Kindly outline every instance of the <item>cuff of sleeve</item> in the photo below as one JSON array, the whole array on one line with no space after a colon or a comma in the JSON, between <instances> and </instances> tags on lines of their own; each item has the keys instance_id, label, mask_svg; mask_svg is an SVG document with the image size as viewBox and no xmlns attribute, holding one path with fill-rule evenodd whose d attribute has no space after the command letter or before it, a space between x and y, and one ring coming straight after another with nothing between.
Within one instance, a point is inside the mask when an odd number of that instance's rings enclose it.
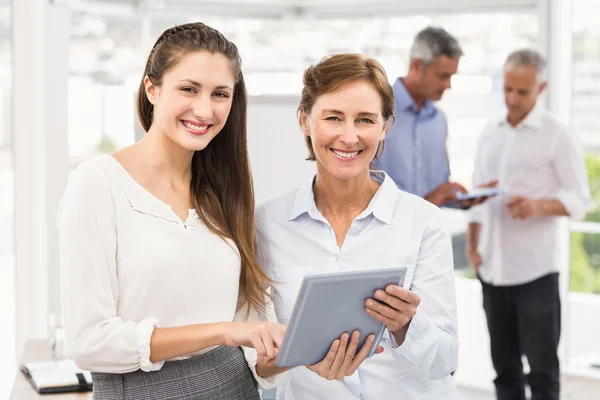
<instances>
[{"instance_id":1,"label":"cuff of sleeve","mask_svg":"<svg viewBox=\"0 0 600 400\"><path fill-rule=\"evenodd\" d=\"M568 213L570 218L578 220L584 218L586 213L586 208L574 193L564 190L560 190L557 195L557 199L562 203Z\"/></svg>"},{"instance_id":2,"label":"cuff of sleeve","mask_svg":"<svg viewBox=\"0 0 600 400\"><path fill-rule=\"evenodd\" d=\"M390 331L389 333L390 343L395 354L405 359L414 366L418 364L422 355L427 353L427 350L431 345L435 331L435 325L424 315L418 311L412 319L404 341L399 347L393 335Z\"/></svg>"},{"instance_id":3,"label":"cuff of sleeve","mask_svg":"<svg viewBox=\"0 0 600 400\"><path fill-rule=\"evenodd\" d=\"M154 328L158 326L158 320L150 318L146 318L136 326L136 340L138 348L138 352L140 361L140 369L145 372L156 371L161 369L164 363L164 360L153 364L150 360L150 341Z\"/></svg>"},{"instance_id":4,"label":"cuff of sleeve","mask_svg":"<svg viewBox=\"0 0 600 400\"><path fill-rule=\"evenodd\" d=\"M256 380L258 385L260 389L265 390L269 390L274 388L281 382L282 374L275 375L265 378L259 376L256 370L256 364L257 358L255 349L242 346L243 351L249 367Z\"/></svg>"}]
</instances>

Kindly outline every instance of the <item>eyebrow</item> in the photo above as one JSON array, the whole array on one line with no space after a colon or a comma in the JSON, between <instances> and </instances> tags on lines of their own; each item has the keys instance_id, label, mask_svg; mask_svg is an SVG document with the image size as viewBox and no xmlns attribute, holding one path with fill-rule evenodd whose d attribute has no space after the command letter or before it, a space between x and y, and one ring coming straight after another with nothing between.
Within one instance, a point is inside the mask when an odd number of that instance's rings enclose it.
<instances>
[{"instance_id":1,"label":"eyebrow","mask_svg":"<svg viewBox=\"0 0 600 400\"><path fill-rule=\"evenodd\" d=\"M360 112L359 111L358 116L366 116L375 119L378 117L378 114L369 112ZM343 115L345 114L341 111L332 109L327 109L322 112L324 114L330 113L338 115Z\"/></svg>"},{"instance_id":2,"label":"eyebrow","mask_svg":"<svg viewBox=\"0 0 600 400\"><path fill-rule=\"evenodd\" d=\"M195 81L190 79L182 79L177 82L187 82L193 85L198 87L202 87L203 85L198 82ZM233 88L229 86L225 85L221 85L214 88L220 90L224 89L228 89L232 91L233 91Z\"/></svg>"}]
</instances>

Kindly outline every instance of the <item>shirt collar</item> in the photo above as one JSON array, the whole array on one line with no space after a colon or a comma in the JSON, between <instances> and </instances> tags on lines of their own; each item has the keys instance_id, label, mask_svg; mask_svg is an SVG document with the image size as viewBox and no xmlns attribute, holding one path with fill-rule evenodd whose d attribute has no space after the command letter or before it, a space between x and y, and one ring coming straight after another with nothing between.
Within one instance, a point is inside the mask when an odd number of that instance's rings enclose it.
<instances>
[{"instance_id":1,"label":"shirt collar","mask_svg":"<svg viewBox=\"0 0 600 400\"><path fill-rule=\"evenodd\" d=\"M391 225L398 193L397 186L389 176L383 171L372 171L370 173L370 177L381 184L367 207L356 219L362 219L367 217L372 214L383 223ZM313 184L316 177L313 177L296 192L292 209L288 220L291 221L304 214L308 214L312 219L321 220L322 217L316 206L314 199Z\"/></svg>"},{"instance_id":2,"label":"shirt collar","mask_svg":"<svg viewBox=\"0 0 600 400\"><path fill-rule=\"evenodd\" d=\"M397 106L399 110L406 111L410 111L416 114L419 113L425 116L433 117L437 113L437 109L432 101L426 100L422 108L418 111L416 104L414 100L408 91L402 79L403 78L398 77L393 87L395 100Z\"/></svg>"},{"instance_id":3,"label":"shirt collar","mask_svg":"<svg viewBox=\"0 0 600 400\"><path fill-rule=\"evenodd\" d=\"M544 109L542 105L538 101L527 115L521 123L519 123L517 127L525 127L536 128L538 129L542 127L542 116ZM504 125L509 123L506 116L498 121L500 126Z\"/></svg>"}]
</instances>

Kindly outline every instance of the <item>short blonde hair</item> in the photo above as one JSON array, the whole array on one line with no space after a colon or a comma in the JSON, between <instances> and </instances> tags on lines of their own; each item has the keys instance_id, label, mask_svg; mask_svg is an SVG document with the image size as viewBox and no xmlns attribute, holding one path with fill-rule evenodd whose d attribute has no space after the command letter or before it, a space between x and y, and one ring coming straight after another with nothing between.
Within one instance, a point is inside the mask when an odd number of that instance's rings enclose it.
<instances>
[{"instance_id":1,"label":"short blonde hair","mask_svg":"<svg viewBox=\"0 0 600 400\"><path fill-rule=\"evenodd\" d=\"M371 58L365 57L359 54L338 54L323 58L318 64L310 66L303 74L303 86L300 103L298 110L298 117L300 122L300 110L309 115L317 100L320 96L334 91L348 83L359 81L365 81L371 84L381 97L382 105L382 115L385 121L394 117L395 104L393 91L384 69L379 62ZM305 138L309 154L307 160L315 161L316 159L310 136Z\"/></svg>"}]
</instances>

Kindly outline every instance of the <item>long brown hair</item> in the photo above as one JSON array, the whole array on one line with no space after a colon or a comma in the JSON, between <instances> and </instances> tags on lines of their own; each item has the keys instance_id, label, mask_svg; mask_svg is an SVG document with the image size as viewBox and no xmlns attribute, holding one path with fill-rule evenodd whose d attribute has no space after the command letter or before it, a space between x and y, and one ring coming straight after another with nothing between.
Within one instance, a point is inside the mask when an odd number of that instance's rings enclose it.
<instances>
[{"instance_id":1,"label":"long brown hair","mask_svg":"<svg viewBox=\"0 0 600 400\"><path fill-rule=\"evenodd\" d=\"M270 281L258 264L255 245L254 198L253 183L248 159L246 123L247 107L247 96L241 68L241 60L237 47L216 30L201 23L191 23L167 29L157 40L148 58L137 96L137 110L139 119L145 131L149 130L153 120L153 106L148 99L145 92L144 77L148 76L153 85L160 87L164 73L179 62L187 53L204 51L213 54L221 54L228 59L236 81L234 88L231 111L224 126L206 148L201 151L196 151L192 160L192 176L190 186L192 201L203 223L214 233L225 239L231 239L237 247L241 260L240 293L250 306L258 311L264 310L266 288Z\"/></svg>"},{"instance_id":2,"label":"long brown hair","mask_svg":"<svg viewBox=\"0 0 600 400\"><path fill-rule=\"evenodd\" d=\"M359 54L337 54L324 58L317 64L306 69L303 75L303 86L300 103L298 110L298 117L300 121L300 110L309 115L317 100L320 96L334 91L348 83L362 80L368 82L379 94L382 104L382 115L384 120L394 119L395 104L393 90L388 80L384 69L379 62L371 58L365 57ZM311 138L306 135L305 140L309 155L306 160L315 161L316 159ZM383 151L384 143L381 142L374 158L379 158Z\"/></svg>"}]
</instances>

